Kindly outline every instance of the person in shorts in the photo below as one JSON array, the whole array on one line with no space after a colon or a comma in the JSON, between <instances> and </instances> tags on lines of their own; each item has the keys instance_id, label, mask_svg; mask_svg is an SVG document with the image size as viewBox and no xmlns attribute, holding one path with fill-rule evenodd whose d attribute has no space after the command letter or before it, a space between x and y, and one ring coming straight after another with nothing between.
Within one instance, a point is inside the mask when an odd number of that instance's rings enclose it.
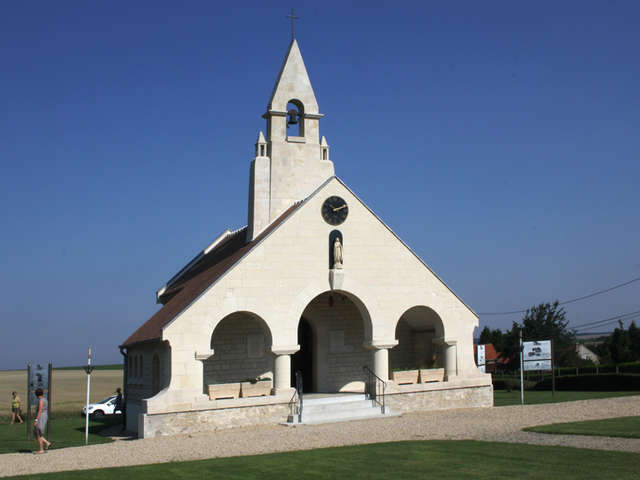
<instances>
[{"instance_id":1,"label":"person in shorts","mask_svg":"<svg viewBox=\"0 0 640 480\"><path fill-rule=\"evenodd\" d=\"M35 394L38 399L34 424L34 434L39 446L39 450L33 453L42 454L47 450L48 450L51 444L43 435L48 421L48 401L44 397L42 388L36 389Z\"/></svg>"},{"instance_id":2,"label":"person in shorts","mask_svg":"<svg viewBox=\"0 0 640 480\"><path fill-rule=\"evenodd\" d=\"M16 418L22 425L23 421L20 415L21 415L21 400L19 396L16 391L12 391L11 407L11 411L12 413L11 424L15 423Z\"/></svg>"}]
</instances>

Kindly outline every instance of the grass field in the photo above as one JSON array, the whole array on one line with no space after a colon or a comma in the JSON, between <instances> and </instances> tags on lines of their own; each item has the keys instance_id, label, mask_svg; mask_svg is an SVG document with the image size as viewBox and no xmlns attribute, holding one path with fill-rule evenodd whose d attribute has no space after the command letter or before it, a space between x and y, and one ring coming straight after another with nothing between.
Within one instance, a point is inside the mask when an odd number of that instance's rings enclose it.
<instances>
[{"instance_id":1,"label":"grass field","mask_svg":"<svg viewBox=\"0 0 640 480\"><path fill-rule=\"evenodd\" d=\"M53 369L53 402L51 406L52 412L75 412L79 414L86 401L86 394L87 374L81 369ZM23 402L23 410L26 410L27 397L26 393L27 383L27 370L17 370L15 371L0 371L0 418L4 420L10 418L10 399L12 391L17 391ZM113 393L117 387L122 387L123 374L122 369L107 369L95 369L91 377L91 402L99 401Z\"/></svg>"},{"instance_id":2,"label":"grass field","mask_svg":"<svg viewBox=\"0 0 640 480\"><path fill-rule=\"evenodd\" d=\"M539 433L560 434L568 434L598 436L605 436L631 438L640 438L640 415L633 417L626 417L598 420L564 423L545 425L527 428L525 430Z\"/></svg>"},{"instance_id":3,"label":"grass field","mask_svg":"<svg viewBox=\"0 0 640 480\"><path fill-rule=\"evenodd\" d=\"M85 418L78 414L60 414L50 420L50 430L48 438L52 443L51 449L85 445ZM1 425L0 430L0 454L9 453L30 452L38 448L32 434L29 440L26 439L26 429L29 425L25 424ZM110 438L98 435L101 430L116 423L121 423L122 416L111 416L90 421L89 434L89 444L94 444L112 442ZM33 428L31 423L29 428Z\"/></svg>"},{"instance_id":4,"label":"grass field","mask_svg":"<svg viewBox=\"0 0 640 480\"><path fill-rule=\"evenodd\" d=\"M424 441L387 443L312 450L255 456L238 457L198 461L46 474L12 478L65 479L101 480L124 478L143 480L222 478L227 479L259 479L263 480L288 478L333 479L341 478L358 479L423 479L427 478L448 479L470 478L494 480L498 478L530 479L549 478L578 479L591 478L596 471L599 480L613 479L620 480L637 478L637 467L640 463L640 454L557 447L470 441Z\"/></svg>"},{"instance_id":5,"label":"grass field","mask_svg":"<svg viewBox=\"0 0 640 480\"><path fill-rule=\"evenodd\" d=\"M605 392L579 391L556 391L554 396L550 391L525 391L525 404L531 404L554 403L614 397L636 395L640 395L639 391ZM498 406L519 405L521 403L520 390L516 391L508 392L504 390L494 390L494 406Z\"/></svg>"}]
</instances>

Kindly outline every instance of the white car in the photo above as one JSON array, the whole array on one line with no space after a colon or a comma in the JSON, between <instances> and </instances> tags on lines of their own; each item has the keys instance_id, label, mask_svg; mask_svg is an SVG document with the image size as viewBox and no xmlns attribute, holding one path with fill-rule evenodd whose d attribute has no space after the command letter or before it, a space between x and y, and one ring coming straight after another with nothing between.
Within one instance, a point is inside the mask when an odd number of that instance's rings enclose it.
<instances>
[{"instance_id":1,"label":"white car","mask_svg":"<svg viewBox=\"0 0 640 480\"><path fill-rule=\"evenodd\" d=\"M113 395L99 402L88 404L88 411L90 416L97 417L104 415L122 414L121 410L115 411L115 405L116 395ZM83 406L82 411L82 415L85 416L87 412L87 406Z\"/></svg>"}]
</instances>

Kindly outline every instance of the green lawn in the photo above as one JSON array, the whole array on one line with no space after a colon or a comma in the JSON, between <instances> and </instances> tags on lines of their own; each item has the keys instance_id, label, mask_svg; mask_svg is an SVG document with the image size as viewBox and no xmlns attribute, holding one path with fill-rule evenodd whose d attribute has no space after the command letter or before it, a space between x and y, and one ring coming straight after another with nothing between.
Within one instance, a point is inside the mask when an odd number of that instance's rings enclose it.
<instances>
[{"instance_id":1,"label":"green lawn","mask_svg":"<svg viewBox=\"0 0 640 480\"><path fill-rule=\"evenodd\" d=\"M552 403L572 401L604 398L635 395L640 395L640 391L595 392L597 391L556 391L554 396L550 391L525 391L525 404L531 404ZM501 406L516 405L521 403L520 392L519 390L508 392L504 390L494 390L494 406Z\"/></svg>"},{"instance_id":2,"label":"green lawn","mask_svg":"<svg viewBox=\"0 0 640 480\"><path fill-rule=\"evenodd\" d=\"M494 480L498 478L536 479L543 478L581 479L590 477L597 471L599 479L637 479L637 467L640 463L640 454L591 450L552 446L545 446L469 441L424 441L420 442L398 442L292 452L276 454L197 461L46 474L12 478L77 479L107 479L134 478L138 480L161 480L214 478L219 479L259 479L263 480L288 478L335 479L339 478L360 479L423 479L427 478L448 479L470 478Z\"/></svg>"},{"instance_id":3,"label":"green lawn","mask_svg":"<svg viewBox=\"0 0 640 480\"><path fill-rule=\"evenodd\" d=\"M640 415L633 417L625 417L578 422L562 423L538 426L527 428L524 430L542 433L586 435L619 437L632 438L640 438Z\"/></svg>"},{"instance_id":4,"label":"green lawn","mask_svg":"<svg viewBox=\"0 0 640 480\"><path fill-rule=\"evenodd\" d=\"M77 414L71 415L58 414L50 422L50 434L48 438L52 443L51 448L63 448L73 446L84 445L85 439L85 418ZM4 424L0 428L0 454L6 453L29 452L37 449L37 443L33 438L33 433L30 440L26 440L26 424L16 424ZM115 422L121 422L121 417L103 417L103 420L90 420L89 437L89 443L93 444L109 442L113 440L96 433Z\"/></svg>"}]
</instances>

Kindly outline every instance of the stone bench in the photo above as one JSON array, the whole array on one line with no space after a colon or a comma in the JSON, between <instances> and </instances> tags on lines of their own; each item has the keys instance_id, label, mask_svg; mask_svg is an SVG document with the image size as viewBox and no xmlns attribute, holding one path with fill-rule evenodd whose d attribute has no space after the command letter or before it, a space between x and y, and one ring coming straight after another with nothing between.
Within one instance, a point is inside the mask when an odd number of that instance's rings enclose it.
<instances>
[{"instance_id":1,"label":"stone bench","mask_svg":"<svg viewBox=\"0 0 640 480\"><path fill-rule=\"evenodd\" d=\"M213 400L225 398L229 398L238 399L240 395L241 387L241 383L227 383L223 384L212 384L208 385L208 393L210 400Z\"/></svg>"},{"instance_id":2,"label":"stone bench","mask_svg":"<svg viewBox=\"0 0 640 480\"><path fill-rule=\"evenodd\" d=\"M412 370L392 371L392 378L395 383L399 385L404 384L413 384L418 383L419 370Z\"/></svg>"},{"instance_id":3,"label":"stone bench","mask_svg":"<svg viewBox=\"0 0 640 480\"><path fill-rule=\"evenodd\" d=\"M444 368L435 368L433 369L420 369L420 375L421 383L436 382L444 382Z\"/></svg>"},{"instance_id":4,"label":"stone bench","mask_svg":"<svg viewBox=\"0 0 640 480\"><path fill-rule=\"evenodd\" d=\"M267 396L271 395L272 385L271 381L258 381L254 383L248 382L241 382L241 396L244 398L262 396Z\"/></svg>"}]
</instances>

